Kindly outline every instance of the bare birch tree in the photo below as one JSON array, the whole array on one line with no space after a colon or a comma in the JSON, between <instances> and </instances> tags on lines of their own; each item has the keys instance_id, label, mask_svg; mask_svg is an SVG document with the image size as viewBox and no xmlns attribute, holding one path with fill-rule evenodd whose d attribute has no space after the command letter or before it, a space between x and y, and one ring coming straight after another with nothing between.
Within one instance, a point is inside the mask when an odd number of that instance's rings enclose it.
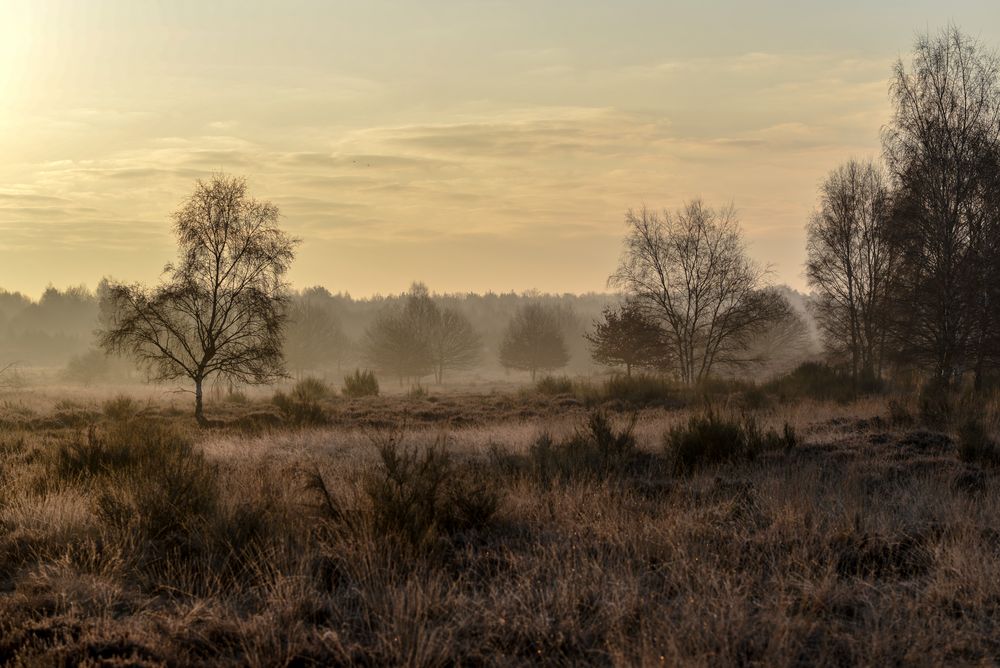
<instances>
[{"instance_id":1,"label":"bare birch tree","mask_svg":"<svg viewBox=\"0 0 1000 668\"><path fill-rule=\"evenodd\" d=\"M849 161L832 172L821 187L819 208L810 221L807 230L807 280L816 293L813 308L828 352L849 358L853 383L881 378L899 261L897 247L891 237L891 199L887 179L880 167L872 162Z\"/></svg>"},{"instance_id":2,"label":"bare birch tree","mask_svg":"<svg viewBox=\"0 0 1000 668\"><path fill-rule=\"evenodd\" d=\"M883 134L884 153L900 190L901 214L896 218L904 253L899 299L902 305L899 343L910 360L929 366L937 380L947 384L973 366L979 383L989 352L990 333L996 328L996 309L990 292L996 283L995 264L988 256L997 231L989 201L995 186L995 159L1000 143L1000 62L996 54L952 26L938 34L919 36L909 68L898 60L890 89L895 114Z\"/></svg>"},{"instance_id":3,"label":"bare birch tree","mask_svg":"<svg viewBox=\"0 0 1000 668\"><path fill-rule=\"evenodd\" d=\"M174 216L179 255L176 263L165 266L166 281L152 289L136 284L108 284L102 306L103 328L98 336L104 350L128 354L145 366L153 378L164 380L188 378L195 384L195 418L204 424L203 381L214 375L247 384L267 383L283 375L282 332L289 298L284 276L293 260L295 241L278 227L279 211L272 203L250 198L244 179L218 175L207 181L198 181L195 191Z\"/></svg>"},{"instance_id":4,"label":"bare birch tree","mask_svg":"<svg viewBox=\"0 0 1000 668\"><path fill-rule=\"evenodd\" d=\"M657 213L644 208L626 213L627 235L618 269L609 279L609 284L621 289L644 308L666 331L680 379L689 385L707 378L716 366L722 364L730 368L758 361L749 351L750 344L761 331L790 314L787 302L764 284L765 271L748 258L735 211L732 207L717 210L707 207L699 200L693 200L677 211Z\"/></svg>"}]
</instances>

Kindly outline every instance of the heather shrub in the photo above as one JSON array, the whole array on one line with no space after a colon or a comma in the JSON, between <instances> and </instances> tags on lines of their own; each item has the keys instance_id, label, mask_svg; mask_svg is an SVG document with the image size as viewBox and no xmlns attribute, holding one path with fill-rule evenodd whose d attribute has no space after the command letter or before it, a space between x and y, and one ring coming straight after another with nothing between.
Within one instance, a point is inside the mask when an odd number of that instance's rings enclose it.
<instances>
[{"instance_id":1,"label":"heather shrub","mask_svg":"<svg viewBox=\"0 0 1000 668\"><path fill-rule=\"evenodd\" d=\"M670 381L662 377L644 374L635 374L630 376L622 375L613 375L604 382L604 395L607 400L617 400L631 406L642 406L656 404L661 404L678 401L676 389Z\"/></svg>"},{"instance_id":2,"label":"heather shrub","mask_svg":"<svg viewBox=\"0 0 1000 668\"><path fill-rule=\"evenodd\" d=\"M105 401L102 405L102 411L105 417L111 420L123 420L135 416L140 412L141 408L140 404L134 399L126 395L119 395L114 398Z\"/></svg>"},{"instance_id":3,"label":"heather shrub","mask_svg":"<svg viewBox=\"0 0 1000 668\"><path fill-rule=\"evenodd\" d=\"M418 382L409 389L406 396L412 400L428 398L429 394L426 388Z\"/></svg>"},{"instance_id":4,"label":"heather shrub","mask_svg":"<svg viewBox=\"0 0 1000 668\"><path fill-rule=\"evenodd\" d=\"M246 405L250 403L249 397L243 392L237 389L232 389L224 396L224 401L231 404L240 405Z\"/></svg>"},{"instance_id":5,"label":"heather shrub","mask_svg":"<svg viewBox=\"0 0 1000 668\"><path fill-rule=\"evenodd\" d=\"M356 398L379 395L379 385L376 377L373 371L356 369L353 374L344 377L343 395L350 398Z\"/></svg>"},{"instance_id":6,"label":"heather shrub","mask_svg":"<svg viewBox=\"0 0 1000 668\"><path fill-rule=\"evenodd\" d=\"M1000 465L1000 446L990 436L981 421L970 417L961 427L959 431L959 456L964 462L993 466Z\"/></svg>"},{"instance_id":7,"label":"heather shrub","mask_svg":"<svg viewBox=\"0 0 1000 668\"><path fill-rule=\"evenodd\" d=\"M334 394L333 390L322 380L312 377L306 377L295 383L290 393L291 399L295 401L304 403L321 401L330 397Z\"/></svg>"},{"instance_id":8,"label":"heather shrub","mask_svg":"<svg viewBox=\"0 0 1000 668\"><path fill-rule=\"evenodd\" d=\"M763 388L783 401L806 397L820 401L829 401L848 402L859 394L871 394L881 391L881 383L874 380L861 383L856 387L848 370L821 362L807 362L800 365L786 375L774 379L765 384Z\"/></svg>"},{"instance_id":9,"label":"heather shrub","mask_svg":"<svg viewBox=\"0 0 1000 668\"><path fill-rule=\"evenodd\" d=\"M561 443L556 443L548 433L542 433L529 448L526 467L537 481L546 486L555 478L566 480L577 478L587 478L600 477L624 472L638 457L634 435L637 416L633 414L623 427L616 429L607 413L598 410L590 413L585 424L579 428L575 434Z\"/></svg>"},{"instance_id":10,"label":"heather shrub","mask_svg":"<svg viewBox=\"0 0 1000 668\"><path fill-rule=\"evenodd\" d=\"M724 417L709 409L705 414L692 416L686 425L677 426L667 433L665 440L667 455L672 461L677 472L687 473L704 466L753 458L762 451L793 447L798 441L793 427L786 423L781 434L772 429L763 430L753 417L740 420Z\"/></svg>"},{"instance_id":11,"label":"heather shrub","mask_svg":"<svg viewBox=\"0 0 1000 668\"><path fill-rule=\"evenodd\" d=\"M573 382L568 376L559 376L545 375L536 382L535 388L538 393L552 396L566 394L571 394L574 390Z\"/></svg>"},{"instance_id":12,"label":"heather shrub","mask_svg":"<svg viewBox=\"0 0 1000 668\"><path fill-rule=\"evenodd\" d=\"M167 425L146 420L131 420L112 423L102 429L91 428L83 438L60 445L55 454L54 469L60 479L89 486L96 491L96 511L99 518L110 527L152 540L157 540L178 533L209 513L214 508L217 496L215 466L209 463L188 437Z\"/></svg>"},{"instance_id":13,"label":"heather shrub","mask_svg":"<svg viewBox=\"0 0 1000 668\"><path fill-rule=\"evenodd\" d=\"M952 422L956 408L956 399L953 392L944 381L932 380L924 385L921 389L918 399L920 419L927 426L939 428L944 428Z\"/></svg>"},{"instance_id":14,"label":"heather shrub","mask_svg":"<svg viewBox=\"0 0 1000 668\"><path fill-rule=\"evenodd\" d=\"M411 548L430 549L442 540L446 540L460 533L485 527L492 521L499 507L499 496L493 484L470 468L459 467L445 448L443 438L425 449L403 445L400 435L388 435L377 442L378 462L364 477L362 488L369 509L372 527L377 534L398 540Z\"/></svg>"},{"instance_id":15,"label":"heather shrub","mask_svg":"<svg viewBox=\"0 0 1000 668\"><path fill-rule=\"evenodd\" d=\"M311 426L325 424L328 419L326 412L317 399L303 399L277 391L271 401L281 414L286 424L297 426Z\"/></svg>"},{"instance_id":16,"label":"heather shrub","mask_svg":"<svg viewBox=\"0 0 1000 668\"><path fill-rule=\"evenodd\" d=\"M888 401L889 421L894 427L906 427L913 424L914 418L907 404L899 398L895 398Z\"/></svg>"}]
</instances>

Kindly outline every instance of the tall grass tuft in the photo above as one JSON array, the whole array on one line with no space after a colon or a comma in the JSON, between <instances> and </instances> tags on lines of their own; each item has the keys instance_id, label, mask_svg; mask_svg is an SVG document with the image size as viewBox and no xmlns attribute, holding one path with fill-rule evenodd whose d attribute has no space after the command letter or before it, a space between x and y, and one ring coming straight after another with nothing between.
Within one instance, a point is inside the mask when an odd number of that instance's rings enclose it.
<instances>
[{"instance_id":1,"label":"tall grass tuft","mask_svg":"<svg viewBox=\"0 0 1000 668\"><path fill-rule=\"evenodd\" d=\"M350 398L357 398L369 396L378 396L380 391L377 379L373 371L356 369L353 374L344 377L343 395Z\"/></svg>"},{"instance_id":2,"label":"tall grass tuft","mask_svg":"<svg viewBox=\"0 0 1000 668\"><path fill-rule=\"evenodd\" d=\"M293 400L301 402L318 402L331 397L335 394L334 390L322 380L314 377L306 377L295 383L289 394Z\"/></svg>"}]
</instances>

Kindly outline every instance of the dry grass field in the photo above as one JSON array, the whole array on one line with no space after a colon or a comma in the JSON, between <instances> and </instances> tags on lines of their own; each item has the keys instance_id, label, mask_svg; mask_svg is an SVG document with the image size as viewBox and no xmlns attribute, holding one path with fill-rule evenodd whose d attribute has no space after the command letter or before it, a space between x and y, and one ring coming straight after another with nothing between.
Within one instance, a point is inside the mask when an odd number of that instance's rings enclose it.
<instances>
[{"instance_id":1,"label":"dry grass field","mask_svg":"<svg viewBox=\"0 0 1000 668\"><path fill-rule=\"evenodd\" d=\"M572 395L543 396L532 392L322 400L316 421L251 398L209 406L214 426L198 430L183 404L152 395L126 400L92 394L60 398L58 389L0 396L0 662L27 665L716 665L991 664L1000 662L1000 488L989 457L962 456L954 430L920 425L914 407L883 397L844 403L797 401L750 410L722 400L712 409L667 405L631 412L612 403L598 408Z\"/></svg>"}]
</instances>

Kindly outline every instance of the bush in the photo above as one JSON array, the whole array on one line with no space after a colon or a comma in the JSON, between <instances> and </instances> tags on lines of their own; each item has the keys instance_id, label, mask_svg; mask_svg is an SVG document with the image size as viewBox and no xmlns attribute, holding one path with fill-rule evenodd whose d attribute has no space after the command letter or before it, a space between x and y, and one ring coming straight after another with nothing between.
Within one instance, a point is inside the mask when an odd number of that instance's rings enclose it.
<instances>
[{"instance_id":1,"label":"bush","mask_svg":"<svg viewBox=\"0 0 1000 668\"><path fill-rule=\"evenodd\" d=\"M922 387L918 400L921 421L928 426L942 428L950 424L954 416L956 402L954 393L945 382L938 380L931 380Z\"/></svg>"},{"instance_id":2,"label":"bush","mask_svg":"<svg viewBox=\"0 0 1000 668\"><path fill-rule=\"evenodd\" d=\"M113 423L101 430L92 427L84 438L61 446L55 454L55 471L59 478L75 483L91 484L98 492L96 499L96 514L106 525L148 540L161 540L185 532L210 513L215 506L217 494L215 469L193 445L190 439L164 424L143 420Z\"/></svg>"},{"instance_id":3,"label":"bush","mask_svg":"<svg viewBox=\"0 0 1000 668\"><path fill-rule=\"evenodd\" d=\"M702 466L717 464L752 458L762 451L794 446L798 441L793 427L786 423L782 435L772 428L764 432L753 418L746 418L742 421L722 417L710 410L704 414L692 416L686 425L674 427L665 437L666 448L677 472L688 473Z\"/></svg>"},{"instance_id":4,"label":"bush","mask_svg":"<svg viewBox=\"0 0 1000 668\"><path fill-rule=\"evenodd\" d=\"M856 389L849 373L846 369L819 362L805 362L786 375L769 381L763 388L776 395L783 401L800 397L806 397L822 401L833 401L846 402L852 400L859 394L872 394L882 391L881 381L873 380L860 383Z\"/></svg>"},{"instance_id":5,"label":"bush","mask_svg":"<svg viewBox=\"0 0 1000 668\"><path fill-rule=\"evenodd\" d=\"M638 374L630 376L615 375L607 379L604 384L604 395L606 400L618 400L633 406L644 406L654 404L662 404L677 400L677 393L672 383L667 379L653 375Z\"/></svg>"},{"instance_id":6,"label":"bush","mask_svg":"<svg viewBox=\"0 0 1000 668\"><path fill-rule=\"evenodd\" d=\"M973 418L966 421L959 431L959 455L962 460L968 463L975 463L990 466L1000 465L1000 445L990 438L981 421Z\"/></svg>"},{"instance_id":7,"label":"bush","mask_svg":"<svg viewBox=\"0 0 1000 668\"><path fill-rule=\"evenodd\" d=\"M115 420L124 420L137 415L141 411L141 406L137 401L126 395L118 395L117 397L105 401L102 405L102 412L108 419Z\"/></svg>"},{"instance_id":8,"label":"bush","mask_svg":"<svg viewBox=\"0 0 1000 668\"><path fill-rule=\"evenodd\" d=\"M326 383L319 379L312 377L306 377L296 383L293 387L290 393L292 399L301 403L316 402L329 398L333 395L333 390Z\"/></svg>"},{"instance_id":9,"label":"bush","mask_svg":"<svg viewBox=\"0 0 1000 668\"><path fill-rule=\"evenodd\" d=\"M752 385L742 392L740 399L740 403L744 409L755 411L764 410L771 407L772 403L771 396L761 388L755 385Z\"/></svg>"},{"instance_id":10,"label":"bush","mask_svg":"<svg viewBox=\"0 0 1000 668\"><path fill-rule=\"evenodd\" d=\"M686 427L678 426L672 429L666 437L668 453L672 456L676 470L688 472L700 465L723 462L752 455L740 424L734 421L722 419L710 411L705 416L691 416Z\"/></svg>"},{"instance_id":11,"label":"bush","mask_svg":"<svg viewBox=\"0 0 1000 668\"><path fill-rule=\"evenodd\" d=\"M529 448L527 465L535 479L544 486L548 486L556 477L563 480L600 477L624 473L639 457L634 434L637 416L633 415L621 429L616 430L606 412L593 410L588 417L586 424L566 441L556 444L548 433L543 433Z\"/></svg>"},{"instance_id":12,"label":"bush","mask_svg":"<svg viewBox=\"0 0 1000 668\"><path fill-rule=\"evenodd\" d=\"M324 382L316 378L306 377L295 384L288 395L280 391L275 393L272 402L278 409L286 423L296 426L322 425L328 421L328 416L320 402L332 395L332 389Z\"/></svg>"},{"instance_id":13,"label":"bush","mask_svg":"<svg viewBox=\"0 0 1000 668\"><path fill-rule=\"evenodd\" d=\"M354 373L344 377L343 394L348 397L355 398L379 395L379 385L373 371L356 369Z\"/></svg>"},{"instance_id":14,"label":"bush","mask_svg":"<svg viewBox=\"0 0 1000 668\"><path fill-rule=\"evenodd\" d=\"M199 457L191 441L165 424L144 419L112 422L101 428L91 426L86 433L69 442L62 442L55 451L54 459L55 473L59 478L71 480L117 474L121 472L155 467L157 462L175 457Z\"/></svg>"},{"instance_id":15,"label":"bush","mask_svg":"<svg viewBox=\"0 0 1000 668\"><path fill-rule=\"evenodd\" d=\"M482 528L491 522L499 507L499 496L493 485L470 469L461 469L456 466L441 440L424 450L403 446L398 435L391 435L377 444L379 458L375 467L364 479L362 488L370 508L372 525L376 533L396 539L413 548L430 550L442 539L448 539L462 532Z\"/></svg>"},{"instance_id":16,"label":"bush","mask_svg":"<svg viewBox=\"0 0 1000 668\"><path fill-rule=\"evenodd\" d=\"M410 388L406 395L410 400L417 399L423 399L428 397L428 392L426 388L421 385L422 384L417 383Z\"/></svg>"},{"instance_id":17,"label":"bush","mask_svg":"<svg viewBox=\"0 0 1000 668\"><path fill-rule=\"evenodd\" d=\"M320 403L315 400L301 400L279 391L272 397L272 402L278 409L287 424L298 426L322 425L328 421L328 416Z\"/></svg>"},{"instance_id":18,"label":"bush","mask_svg":"<svg viewBox=\"0 0 1000 668\"><path fill-rule=\"evenodd\" d=\"M541 394L553 396L557 395L570 394L574 391L573 381L568 376L555 376L547 375L536 381L535 390Z\"/></svg>"},{"instance_id":19,"label":"bush","mask_svg":"<svg viewBox=\"0 0 1000 668\"><path fill-rule=\"evenodd\" d=\"M888 402L889 416L889 423L895 427L906 427L912 425L914 421L913 417L906 403L899 399L893 399Z\"/></svg>"}]
</instances>

